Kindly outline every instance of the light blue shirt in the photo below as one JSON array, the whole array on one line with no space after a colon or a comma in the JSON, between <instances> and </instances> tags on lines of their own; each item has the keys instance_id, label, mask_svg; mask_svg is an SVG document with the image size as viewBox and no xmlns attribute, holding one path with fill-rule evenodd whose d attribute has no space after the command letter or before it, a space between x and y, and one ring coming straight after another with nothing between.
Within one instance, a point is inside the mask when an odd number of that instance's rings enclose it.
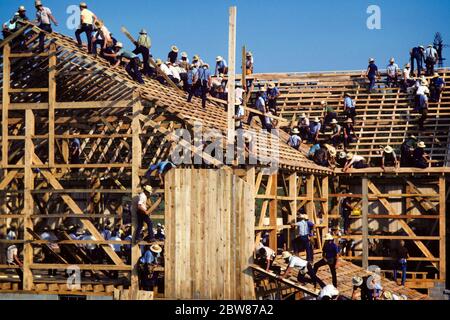
<instances>
[{"instance_id":1,"label":"light blue shirt","mask_svg":"<svg viewBox=\"0 0 450 320\"><path fill-rule=\"evenodd\" d=\"M298 135L292 135L289 140L288 144L292 147L294 148L298 148L300 145L302 140L301 139Z\"/></svg>"},{"instance_id":2,"label":"light blue shirt","mask_svg":"<svg viewBox=\"0 0 450 320\"><path fill-rule=\"evenodd\" d=\"M116 53L119 56L129 59L133 59L137 58L137 55L130 51L122 48Z\"/></svg>"},{"instance_id":3,"label":"light blue shirt","mask_svg":"<svg viewBox=\"0 0 450 320\"><path fill-rule=\"evenodd\" d=\"M345 97L344 102L344 106L347 108L355 108L355 106L352 99L349 97Z\"/></svg>"},{"instance_id":4,"label":"light blue shirt","mask_svg":"<svg viewBox=\"0 0 450 320\"><path fill-rule=\"evenodd\" d=\"M314 122L310 124L310 131L312 135L316 135L321 129L321 123L314 123Z\"/></svg>"},{"instance_id":5,"label":"light blue shirt","mask_svg":"<svg viewBox=\"0 0 450 320\"><path fill-rule=\"evenodd\" d=\"M140 259L140 262L144 264L152 264L156 263L156 258L150 250L147 250L144 254Z\"/></svg>"},{"instance_id":6,"label":"light blue shirt","mask_svg":"<svg viewBox=\"0 0 450 320\"><path fill-rule=\"evenodd\" d=\"M198 78L201 82L205 81L208 81L210 77L210 73L209 69L201 67L197 72L197 76Z\"/></svg>"},{"instance_id":7,"label":"light blue shirt","mask_svg":"<svg viewBox=\"0 0 450 320\"><path fill-rule=\"evenodd\" d=\"M261 96L257 99L256 104L256 109L261 112L264 113L265 113L265 99Z\"/></svg>"}]
</instances>

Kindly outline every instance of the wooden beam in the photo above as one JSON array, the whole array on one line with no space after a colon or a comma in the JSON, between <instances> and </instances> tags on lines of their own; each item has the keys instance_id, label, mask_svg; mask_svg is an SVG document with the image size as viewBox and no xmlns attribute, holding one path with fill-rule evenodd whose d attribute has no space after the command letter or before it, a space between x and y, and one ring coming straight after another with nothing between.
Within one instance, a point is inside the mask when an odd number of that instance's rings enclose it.
<instances>
[{"instance_id":1,"label":"wooden beam","mask_svg":"<svg viewBox=\"0 0 450 320\"><path fill-rule=\"evenodd\" d=\"M447 238L446 229L446 181L445 177L439 177L439 193L440 197L439 202L439 216L440 214L439 227L440 240L439 247L439 277L442 281L446 279L446 236Z\"/></svg>"},{"instance_id":2,"label":"wooden beam","mask_svg":"<svg viewBox=\"0 0 450 320\"><path fill-rule=\"evenodd\" d=\"M132 197L133 199L139 195L140 185L140 180L139 171L142 165L142 146L140 138L141 128L139 118L143 110L139 95L137 92L133 92L133 97L136 102L133 107L132 130ZM131 285L130 292L131 300L137 300L139 289L138 268L138 264L140 256L140 248L138 244L134 243L132 246L131 255L131 264L132 268L131 277ZM138 223L136 214L132 214L132 235L135 235Z\"/></svg>"},{"instance_id":3,"label":"wooden beam","mask_svg":"<svg viewBox=\"0 0 450 320\"><path fill-rule=\"evenodd\" d=\"M57 65L56 44L51 42L49 50L49 86L48 90L49 108L48 114L49 112L48 127L49 125L48 150L49 154L48 156L49 162L49 166L53 167L55 163L55 115L56 93L56 71Z\"/></svg>"},{"instance_id":4,"label":"wooden beam","mask_svg":"<svg viewBox=\"0 0 450 320\"><path fill-rule=\"evenodd\" d=\"M242 76L241 74L242 80L241 78L242 83L242 87L246 92L246 71L245 73L246 67L246 46L243 46L242 51L242 68L241 66L242 72ZM246 107L246 97L244 97L244 107Z\"/></svg>"},{"instance_id":5,"label":"wooden beam","mask_svg":"<svg viewBox=\"0 0 450 320\"><path fill-rule=\"evenodd\" d=\"M306 183L307 200L306 207L306 213L308 214L310 221L315 221L315 217L314 210L315 206L314 205L314 182L315 178L314 175L308 175Z\"/></svg>"},{"instance_id":6,"label":"wooden beam","mask_svg":"<svg viewBox=\"0 0 450 320\"><path fill-rule=\"evenodd\" d=\"M270 190L271 195L274 196L274 200L270 201L269 210L269 216L270 226L275 228L274 230L270 231L269 238L269 247L276 251L277 247L277 231L276 226L277 228L278 206L278 201L277 197L278 189L278 176L279 175L275 174L271 176L272 182Z\"/></svg>"},{"instance_id":7,"label":"wooden beam","mask_svg":"<svg viewBox=\"0 0 450 320\"><path fill-rule=\"evenodd\" d=\"M2 166L8 166L8 128L9 120L8 122L9 114L9 108L10 98L9 94L10 86L10 78L11 68L9 56L10 54L10 44L5 44L3 48L3 78L2 101Z\"/></svg>"},{"instance_id":8,"label":"wooden beam","mask_svg":"<svg viewBox=\"0 0 450 320\"><path fill-rule=\"evenodd\" d=\"M24 220L24 241L30 241L34 239L32 235L26 230L33 229L33 222L31 218L34 210L34 203L32 193L31 193L34 188L34 175L32 170L32 166L34 150L34 145L32 139L35 129L35 118L32 110L26 110L25 119L26 140L25 143L25 153L24 160L25 158L24 179L24 206L23 210ZM33 276L30 267L33 262L33 248L30 242L25 242L23 254L24 257L23 262L23 290L31 290L33 287Z\"/></svg>"},{"instance_id":9,"label":"wooden beam","mask_svg":"<svg viewBox=\"0 0 450 320\"><path fill-rule=\"evenodd\" d=\"M369 182L367 177L362 177L362 196L363 194L362 203L362 231L363 235L362 242L362 248L363 252L362 259L362 265L364 269L367 269L369 265L369 236L368 213L369 205L368 190L368 186Z\"/></svg>"},{"instance_id":10,"label":"wooden beam","mask_svg":"<svg viewBox=\"0 0 450 320\"><path fill-rule=\"evenodd\" d=\"M229 33L228 56L228 84L227 82L228 90L228 115L227 119L228 129L228 145L234 144L235 130L235 124L233 118L235 114L235 84L236 78L235 74L236 62L236 25L237 7L233 6L229 8Z\"/></svg>"},{"instance_id":11,"label":"wooden beam","mask_svg":"<svg viewBox=\"0 0 450 320\"><path fill-rule=\"evenodd\" d=\"M329 233L329 196L328 198L329 192L329 177L325 175L322 179L322 192L321 197L325 199L327 199L322 203L323 215L323 223L325 227L323 232L326 234Z\"/></svg>"}]
</instances>

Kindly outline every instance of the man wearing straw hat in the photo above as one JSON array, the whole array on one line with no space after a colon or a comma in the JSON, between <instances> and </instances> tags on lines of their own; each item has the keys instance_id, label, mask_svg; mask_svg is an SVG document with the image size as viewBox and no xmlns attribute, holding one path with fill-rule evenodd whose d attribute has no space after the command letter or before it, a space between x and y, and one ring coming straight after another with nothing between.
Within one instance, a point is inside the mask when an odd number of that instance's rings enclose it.
<instances>
[{"instance_id":1,"label":"man wearing straw hat","mask_svg":"<svg viewBox=\"0 0 450 320\"><path fill-rule=\"evenodd\" d=\"M331 144L336 147L342 142L342 128L338 123L337 119L333 119L330 124L332 129L330 140Z\"/></svg>"},{"instance_id":2,"label":"man wearing straw hat","mask_svg":"<svg viewBox=\"0 0 450 320\"><path fill-rule=\"evenodd\" d=\"M434 74L434 70L435 66L438 61L439 57L437 51L433 46L434 45L430 44L425 51L425 56L426 70L427 68L426 74L427 76L431 76Z\"/></svg>"},{"instance_id":3,"label":"man wearing straw hat","mask_svg":"<svg viewBox=\"0 0 450 320\"><path fill-rule=\"evenodd\" d=\"M151 40L147 33L146 29L141 29L139 36L136 42L134 43L136 47L133 53L137 55L141 54L143 58L143 71L142 69L143 74L147 75L148 76L152 76L155 72L155 70L150 66L149 61L151 56L150 52L151 44Z\"/></svg>"},{"instance_id":4,"label":"man wearing straw hat","mask_svg":"<svg viewBox=\"0 0 450 320\"><path fill-rule=\"evenodd\" d=\"M219 55L216 59L216 64L214 76L215 75L216 77L220 74L228 75L228 67L226 62L224 58L220 56Z\"/></svg>"},{"instance_id":5,"label":"man wearing straw hat","mask_svg":"<svg viewBox=\"0 0 450 320\"><path fill-rule=\"evenodd\" d=\"M159 245L155 244L149 246L145 246L145 251L140 260L140 276L139 276L141 284L142 289L146 291L153 291L153 287L157 284L156 283L158 276L158 272L154 272L154 266L158 264L158 260L163 250Z\"/></svg>"},{"instance_id":6,"label":"man wearing straw hat","mask_svg":"<svg viewBox=\"0 0 450 320\"><path fill-rule=\"evenodd\" d=\"M305 274L308 274L313 285L316 287L318 280L314 271L314 269L311 263L297 256L293 255L289 252L286 251L282 253L282 258L288 266L286 270L282 276L281 274L281 279L286 279L291 273L294 268L299 270L297 278L297 281L303 284L306 282Z\"/></svg>"},{"instance_id":7,"label":"man wearing straw hat","mask_svg":"<svg viewBox=\"0 0 450 320\"><path fill-rule=\"evenodd\" d=\"M36 15L36 22L39 28L45 32L39 32L39 51L42 52L44 51L45 39L45 33L52 33L53 31L51 25L52 21L55 26L58 26L58 23L54 17L51 10L48 8L43 6L42 1L37 0L35 1Z\"/></svg>"},{"instance_id":8,"label":"man wearing straw hat","mask_svg":"<svg viewBox=\"0 0 450 320\"><path fill-rule=\"evenodd\" d=\"M439 102L443 90L445 86L445 82L442 77L440 77L439 73L435 73L431 81L430 94L430 101L435 102Z\"/></svg>"},{"instance_id":9,"label":"man wearing straw hat","mask_svg":"<svg viewBox=\"0 0 450 320\"><path fill-rule=\"evenodd\" d=\"M145 222L147 226L148 238L150 239L154 239L153 223L150 218L151 212L148 211L147 203L148 197L150 197L153 192L153 188L149 185L143 186L143 191L135 198L133 199L131 212L137 216L137 225L136 232L134 238L134 242L136 243L140 241L142 237L141 232Z\"/></svg>"},{"instance_id":10,"label":"man wearing straw hat","mask_svg":"<svg viewBox=\"0 0 450 320\"><path fill-rule=\"evenodd\" d=\"M368 167L367 163L364 157L352 153L348 153L346 159L347 161L343 170L343 172L347 172L350 168L359 169L364 169Z\"/></svg>"},{"instance_id":11,"label":"man wearing straw hat","mask_svg":"<svg viewBox=\"0 0 450 320\"><path fill-rule=\"evenodd\" d=\"M114 53L108 53L104 52L103 56L117 59L115 66L119 66L122 58L128 59L128 62L125 68L130 77L134 80L141 84L144 84L144 80L143 80L141 71L140 71L138 66L139 62L137 55L130 51L123 48L123 44L118 41L114 47Z\"/></svg>"},{"instance_id":12,"label":"man wearing straw hat","mask_svg":"<svg viewBox=\"0 0 450 320\"><path fill-rule=\"evenodd\" d=\"M309 132L309 142L312 143L317 143L318 141L321 129L322 126L319 118L317 117L315 117L313 121L310 123Z\"/></svg>"},{"instance_id":13,"label":"man wearing straw hat","mask_svg":"<svg viewBox=\"0 0 450 320\"><path fill-rule=\"evenodd\" d=\"M358 136L357 138L356 132L354 128L353 121L351 118L348 118L345 122L343 126L344 148L345 147L346 151L350 146L350 144L355 142L358 141Z\"/></svg>"},{"instance_id":14,"label":"man wearing straw hat","mask_svg":"<svg viewBox=\"0 0 450 320\"><path fill-rule=\"evenodd\" d=\"M297 127L292 130L292 133L288 141L288 145L295 149L299 150L300 147L302 142L300 135L299 137L300 132Z\"/></svg>"},{"instance_id":15,"label":"man wearing straw hat","mask_svg":"<svg viewBox=\"0 0 450 320\"><path fill-rule=\"evenodd\" d=\"M393 167L397 169L398 169L399 165L399 162L396 154L394 149L390 146L386 146L383 150L382 155L382 163L381 167L385 172L385 167Z\"/></svg>"},{"instance_id":16,"label":"man wearing straw hat","mask_svg":"<svg viewBox=\"0 0 450 320\"><path fill-rule=\"evenodd\" d=\"M380 74L378 68L375 63L375 59L371 58L369 60L369 65L367 69L366 75L369 80L370 84L369 85L369 94L370 92L371 94L375 87L377 77L380 77Z\"/></svg>"},{"instance_id":17,"label":"man wearing straw hat","mask_svg":"<svg viewBox=\"0 0 450 320\"><path fill-rule=\"evenodd\" d=\"M414 151L413 158L414 156L414 167L418 168L425 169L429 167L428 162L431 160L429 156L425 151L426 146L424 142L420 141L417 145L417 147Z\"/></svg>"},{"instance_id":18,"label":"man wearing straw hat","mask_svg":"<svg viewBox=\"0 0 450 320\"><path fill-rule=\"evenodd\" d=\"M330 234L326 234L324 241L322 259L314 265L314 274L317 274L317 271L324 266L328 265L330 269L332 277L332 281L333 285L337 288L337 277L336 268L338 263L339 255L339 248L334 242L334 237Z\"/></svg>"},{"instance_id":19,"label":"man wearing straw hat","mask_svg":"<svg viewBox=\"0 0 450 320\"><path fill-rule=\"evenodd\" d=\"M352 119L353 123L355 123L356 115L356 108L355 103L348 92L347 91L344 95L344 114L348 119Z\"/></svg>"},{"instance_id":20,"label":"man wearing straw hat","mask_svg":"<svg viewBox=\"0 0 450 320\"><path fill-rule=\"evenodd\" d=\"M272 114L276 116L278 115L277 104L277 99L278 99L280 95L280 91L273 82L270 82L266 93L267 94L268 104L269 111L273 113Z\"/></svg>"},{"instance_id":21,"label":"man wearing straw hat","mask_svg":"<svg viewBox=\"0 0 450 320\"><path fill-rule=\"evenodd\" d=\"M400 70L398 65L395 63L395 59L393 58L391 58L387 67L387 87L393 87L397 86L398 82L398 75Z\"/></svg>"},{"instance_id":22,"label":"man wearing straw hat","mask_svg":"<svg viewBox=\"0 0 450 320\"><path fill-rule=\"evenodd\" d=\"M307 255L307 261L312 263L314 259L313 247L311 243L311 238L314 233L315 226L313 222L309 220L308 214L300 214L300 221L292 225L292 227L297 229L297 236L296 240L295 238L293 244L295 254L298 254L300 251L305 250Z\"/></svg>"},{"instance_id":23,"label":"man wearing straw hat","mask_svg":"<svg viewBox=\"0 0 450 320\"><path fill-rule=\"evenodd\" d=\"M179 48L178 50L177 46L173 45L171 48L171 50L168 55L168 61L173 64L175 64L178 60L178 56Z\"/></svg>"},{"instance_id":24,"label":"man wearing straw hat","mask_svg":"<svg viewBox=\"0 0 450 320\"><path fill-rule=\"evenodd\" d=\"M308 140L309 138L310 121L305 113L303 113L300 117L300 119L298 123L298 127L300 132L300 136L302 139L303 140Z\"/></svg>"},{"instance_id":25,"label":"man wearing straw hat","mask_svg":"<svg viewBox=\"0 0 450 320\"><path fill-rule=\"evenodd\" d=\"M85 2L81 2L79 6L80 8L80 25L76 31L75 34L77 41L79 47L82 47L81 33L85 33L87 38L88 52L90 55L92 52L92 34L94 31L94 24L97 19L96 15L91 11L89 10L87 5Z\"/></svg>"},{"instance_id":26,"label":"man wearing straw hat","mask_svg":"<svg viewBox=\"0 0 450 320\"><path fill-rule=\"evenodd\" d=\"M417 88L416 95L416 106L414 111L419 113L421 114L421 118L419 120L419 128L420 130L424 130L424 124L428 115L428 99L427 95L429 95L430 91L428 87L428 82L425 77L422 77Z\"/></svg>"},{"instance_id":27,"label":"man wearing straw hat","mask_svg":"<svg viewBox=\"0 0 450 320\"><path fill-rule=\"evenodd\" d=\"M101 49L100 50L102 55L107 47L112 45L113 41L111 37L111 34L106 26L105 26L103 21L98 19L99 20L96 20L94 24L97 31L93 37L92 40L92 53L95 57L97 54L97 45L100 45Z\"/></svg>"}]
</instances>

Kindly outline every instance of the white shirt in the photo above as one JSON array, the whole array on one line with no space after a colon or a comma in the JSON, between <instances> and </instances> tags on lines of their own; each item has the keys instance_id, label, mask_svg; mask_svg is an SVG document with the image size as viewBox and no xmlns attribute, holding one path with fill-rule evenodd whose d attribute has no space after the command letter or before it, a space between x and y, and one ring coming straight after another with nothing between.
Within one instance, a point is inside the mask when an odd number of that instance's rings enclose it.
<instances>
[{"instance_id":1,"label":"white shirt","mask_svg":"<svg viewBox=\"0 0 450 320\"><path fill-rule=\"evenodd\" d=\"M46 7L43 7L42 10L38 10L36 14L37 19L40 24L51 24L50 20L50 16L52 13L50 9Z\"/></svg>"},{"instance_id":2,"label":"white shirt","mask_svg":"<svg viewBox=\"0 0 450 320\"><path fill-rule=\"evenodd\" d=\"M236 88L235 91L235 105L242 105L243 103L243 95L245 91L241 88Z\"/></svg>"},{"instance_id":3,"label":"white shirt","mask_svg":"<svg viewBox=\"0 0 450 320\"><path fill-rule=\"evenodd\" d=\"M6 240L12 241L10 240L15 240L17 236L16 232L11 230L7 235Z\"/></svg>"},{"instance_id":4,"label":"white shirt","mask_svg":"<svg viewBox=\"0 0 450 320\"><path fill-rule=\"evenodd\" d=\"M417 90L416 95L421 95L430 94L429 88L426 86L420 85Z\"/></svg>"},{"instance_id":5,"label":"white shirt","mask_svg":"<svg viewBox=\"0 0 450 320\"><path fill-rule=\"evenodd\" d=\"M308 262L300 257L292 256L289 260L289 268L298 268L302 269L306 267L307 267Z\"/></svg>"},{"instance_id":6,"label":"white shirt","mask_svg":"<svg viewBox=\"0 0 450 320\"><path fill-rule=\"evenodd\" d=\"M358 162L366 160L364 158L364 157L358 155L354 155L351 161L350 160L350 165L354 165L353 164Z\"/></svg>"},{"instance_id":7,"label":"white shirt","mask_svg":"<svg viewBox=\"0 0 450 320\"><path fill-rule=\"evenodd\" d=\"M138 197L134 199L132 208L132 212L134 215L137 211L137 207L140 205L143 206L144 209L147 210L147 197L143 191L142 193L140 193Z\"/></svg>"},{"instance_id":8,"label":"white shirt","mask_svg":"<svg viewBox=\"0 0 450 320\"><path fill-rule=\"evenodd\" d=\"M266 252L266 256L267 258L272 260L273 259L276 257L275 251L268 247L264 246L262 247Z\"/></svg>"},{"instance_id":9,"label":"white shirt","mask_svg":"<svg viewBox=\"0 0 450 320\"><path fill-rule=\"evenodd\" d=\"M18 250L16 246L17 245L12 245L7 248L7 263L11 264L15 264L14 256L17 256L18 254Z\"/></svg>"},{"instance_id":10,"label":"white shirt","mask_svg":"<svg viewBox=\"0 0 450 320\"><path fill-rule=\"evenodd\" d=\"M161 64L161 66L159 67L163 73L167 75L167 76L171 76L173 75L170 68L165 64Z\"/></svg>"},{"instance_id":11,"label":"white shirt","mask_svg":"<svg viewBox=\"0 0 450 320\"><path fill-rule=\"evenodd\" d=\"M81 22L89 25L92 25L94 22L94 18L95 16L93 12L87 9L83 9L80 13L82 20L79 20L84 22Z\"/></svg>"},{"instance_id":12,"label":"white shirt","mask_svg":"<svg viewBox=\"0 0 450 320\"><path fill-rule=\"evenodd\" d=\"M409 80L411 79L410 71L412 71L408 68L405 68L403 71L403 75L404 79Z\"/></svg>"},{"instance_id":13,"label":"white shirt","mask_svg":"<svg viewBox=\"0 0 450 320\"><path fill-rule=\"evenodd\" d=\"M171 73L174 78L179 80L180 82L181 80L181 79L180 75L178 71L175 67L171 65L171 66L168 67Z\"/></svg>"},{"instance_id":14,"label":"white shirt","mask_svg":"<svg viewBox=\"0 0 450 320\"><path fill-rule=\"evenodd\" d=\"M337 296L339 295L339 291L332 285L328 285L324 287L320 292L318 299L321 300L325 297L330 297Z\"/></svg>"},{"instance_id":15,"label":"white shirt","mask_svg":"<svg viewBox=\"0 0 450 320\"><path fill-rule=\"evenodd\" d=\"M107 26L102 26L98 31L96 37L100 40L104 40L106 38L111 38L109 30L105 27Z\"/></svg>"},{"instance_id":16,"label":"white shirt","mask_svg":"<svg viewBox=\"0 0 450 320\"><path fill-rule=\"evenodd\" d=\"M387 74L392 77L395 77L396 76L399 69L398 65L394 63L394 64L391 65L391 64L387 66Z\"/></svg>"}]
</instances>

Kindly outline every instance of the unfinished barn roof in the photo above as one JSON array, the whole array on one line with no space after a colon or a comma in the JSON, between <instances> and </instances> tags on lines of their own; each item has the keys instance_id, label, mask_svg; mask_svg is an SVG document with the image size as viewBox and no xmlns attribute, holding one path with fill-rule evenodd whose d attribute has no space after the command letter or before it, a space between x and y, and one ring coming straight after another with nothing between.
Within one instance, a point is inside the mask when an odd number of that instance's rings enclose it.
<instances>
[{"instance_id":1,"label":"unfinished barn roof","mask_svg":"<svg viewBox=\"0 0 450 320\"><path fill-rule=\"evenodd\" d=\"M186 97L169 86L165 86L152 79L145 79L145 84L141 85L134 82L122 68L114 68L102 58L89 55L78 47L76 41L69 37L57 33L53 33L47 36L47 47L53 41L56 45L57 67L57 102L111 101L111 107L116 109L113 114L120 118L127 115L127 108L121 108L121 101L132 100L134 90L139 90L141 98L155 104L158 108L162 108L172 116L177 118L188 128L192 128L196 122L202 124L204 130L218 129L225 136L227 131L227 116L223 107L213 102L208 102L206 110L202 108L199 99L194 98L192 103L186 103ZM326 174L332 172L328 168L320 167L305 157L305 152L300 152L288 146L285 141L261 131L257 133L256 153L261 154L269 154L275 151L274 156L279 153L279 163L282 168L314 173ZM38 87L46 84L45 76L39 80L39 72L47 72L46 57L35 56L32 64L23 62L20 58L26 55L16 54L17 60L12 63L22 64L23 68L11 77L12 81L11 88L17 92L11 95L11 103L36 102L45 102L45 92L38 93L28 92L21 88ZM66 112L68 117L75 114L82 115L92 123L100 122L101 110L88 108L84 110L62 110L58 112ZM36 36L30 45L37 46Z\"/></svg>"}]
</instances>

